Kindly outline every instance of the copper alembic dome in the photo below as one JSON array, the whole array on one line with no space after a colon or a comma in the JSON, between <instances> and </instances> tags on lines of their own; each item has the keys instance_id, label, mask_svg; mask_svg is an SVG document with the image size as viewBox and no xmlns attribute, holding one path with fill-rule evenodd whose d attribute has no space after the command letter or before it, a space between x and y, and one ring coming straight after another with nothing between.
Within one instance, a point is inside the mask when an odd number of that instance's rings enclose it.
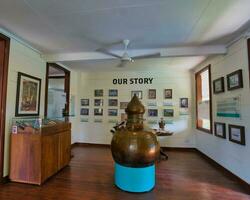
<instances>
[{"instance_id":1,"label":"copper alembic dome","mask_svg":"<svg viewBox=\"0 0 250 200\"><path fill-rule=\"evenodd\" d=\"M127 122L125 128L117 129L112 139L111 145L111 149L114 160L119 164L124 166L131 167L144 167L148 166L153 165L155 161L158 157L160 148L155 135L151 132L145 131L143 127L143 115L145 112L145 108L141 103L135 94L125 110L128 116Z\"/></svg>"}]
</instances>

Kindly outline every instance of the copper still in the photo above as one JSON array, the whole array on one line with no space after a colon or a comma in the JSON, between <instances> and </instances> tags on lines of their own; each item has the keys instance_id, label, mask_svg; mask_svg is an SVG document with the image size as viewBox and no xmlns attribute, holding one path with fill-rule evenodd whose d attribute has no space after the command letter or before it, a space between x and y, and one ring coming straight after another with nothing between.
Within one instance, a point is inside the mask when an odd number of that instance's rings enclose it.
<instances>
[{"instance_id":1,"label":"copper still","mask_svg":"<svg viewBox=\"0 0 250 200\"><path fill-rule=\"evenodd\" d=\"M144 167L148 166L153 165L157 158L158 160L160 147L155 135L151 132L144 130L143 123L143 115L145 112L145 108L141 103L136 95L135 95L129 103L125 111L127 113L128 117L126 125L122 127L118 127L114 133L111 144L111 149L113 158L118 164L129 167Z\"/></svg>"}]
</instances>

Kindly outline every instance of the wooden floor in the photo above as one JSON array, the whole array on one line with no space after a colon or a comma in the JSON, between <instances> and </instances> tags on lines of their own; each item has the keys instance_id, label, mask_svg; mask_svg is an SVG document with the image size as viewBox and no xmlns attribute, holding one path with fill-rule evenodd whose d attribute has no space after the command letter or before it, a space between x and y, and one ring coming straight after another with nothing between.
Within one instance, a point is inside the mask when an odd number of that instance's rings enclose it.
<instances>
[{"instance_id":1,"label":"wooden floor","mask_svg":"<svg viewBox=\"0 0 250 200\"><path fill-rule=\"evenodd\" d=\"M136 194L124 192L115 187L113 183L113 163L109 147L98 147L89 146L85 147L74 147L72 151L74 155L69 167L67 167L51 178L41 187L30 185L14 183L8 183L4 185L0 185L0 200L29 200L33 199L46 200L55 199L66 200L77 200L81 199L92 200L128 200L132 199L141 200L170 200L174 199L187 200L214 200L218 199L225 200L229 199L234 200L250 199L250 198L234 179L229 178L211 165L196 152L187 152L169 151L169 161L162 161L157 164L157 181L155 189L148 193Z\"/></svg>"}]
</instances>

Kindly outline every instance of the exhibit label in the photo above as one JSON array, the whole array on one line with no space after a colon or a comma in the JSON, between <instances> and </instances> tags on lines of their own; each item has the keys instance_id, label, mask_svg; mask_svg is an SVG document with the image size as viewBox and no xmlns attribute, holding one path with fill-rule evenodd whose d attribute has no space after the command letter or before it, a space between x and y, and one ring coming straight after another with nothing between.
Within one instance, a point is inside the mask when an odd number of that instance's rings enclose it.
<instances>
[{"instance_id":1,"label":"exhibit label","mask_svg":"<svg viewBox=\"0 0 250 200\"><path fill-rule=\"evenodd\" d=\"M118 79L113 79L113 84L116 84L114 85L119 84L119 85L126 84L152 84L153 80L153 78L129 78L131 79L123 78L116 78Z\"/></svg>"}]
</instances>

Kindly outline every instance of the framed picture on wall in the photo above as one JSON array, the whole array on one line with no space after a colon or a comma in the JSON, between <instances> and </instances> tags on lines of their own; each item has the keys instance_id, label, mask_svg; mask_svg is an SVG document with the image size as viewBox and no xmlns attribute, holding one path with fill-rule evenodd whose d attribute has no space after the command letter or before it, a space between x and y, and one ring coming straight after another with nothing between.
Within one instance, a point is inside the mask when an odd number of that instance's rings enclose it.
<instances>
[{"instance_id":1,"label":"framed picture on wall","mask_svg":"<svg viewBox=\"0 0 250 200\"><path fill-rule=\"evenodd\" d=\"M164 92L164 98L167 99L172 99L172 89L165 89Z\"/></svg>"},{"instance_id":2,"label":"framed picture on wall","mask_svg":"<svg viewBox=\"0 0 250 200\"><path fill-rule=\"evenodd\" d=\"M84 116L89 115L89 109L87 108L81 108L80 113L80 115L86 115Z\"/></svg>"},{"instance_id":3,"label":"framed picture on wall","mask_svg":"<svg viewBox=\"0 0 250 200\"><path fill-rule=\"evenodd\" d=\"M103 106L103 99L94 99L94 106Z\"/></svg>"},{"instance_id":4,"label":"framed picture on wall","mask_svg":"<svg viewBox=\"0 0 250 200\"><path fill-rule=\"evenodd\" d=\"M142 91L131 91L131 98L135 95L140 99L142 99Z\"/></svg>"},{"instance_id":5,"label":"framed picture on wall","mask_svg":"<svg viewBox=\"0 0 250 200\"><path fill-rule=\"evenodd\" d=\"M148 116L151 117L157 117L158 115L158 110L156 109L148 109Z\"/></svg>"},{"instance_id":6,"label":"framed picture on wall","mask_svg":"<svg viewBox=\"0 0 250 200\"><path fill-rule=\"evenodd\" d=\"M94 111L94 115L97 116L102 116L103 114L103 109L101 108L95 108Z\"/></svg>"},{"instance_id":7,"label":"framed picture on wall","mask_svg":"<svg viewBox=\"0 0 250 200\"><path fill-rule=\"evenodd\" d=\"M174 115L174 109L164 109L163 112L163 116L166 117L173 117Z\"/></svg>"},{"instance_id":8,"label":"framed picture on wall","mask_svg":"<svg viewBox=\"0 0 250 200\"><path fill-rule=\"evenodd\" d=\"M112 97L117 97L118 95L118 90L116 89L109 89L109 96Z\"/></svg>"},{"instance_id":9,"label":"framed picture on wall","mask_svg":"<svg viewBox=\"0 0 250 200\"><path fill-rule=\"evenodd\" d=\"M242 70L240 70L242 69L238 70L227 75L227 88L228 90L232 90L240 88L243 88L243 83Z\"/></svg>"},{"instance_id":10,"label":"framed picture on wall","mask_svg":"<svg viewBox=\"0 0 250 200\"><path fill-rule=\"evenodd\" d=\"M39 116L40 106L40 101L41 83L41 79L30 75L19 72L18 73L17 86L16 101L15 116Z\"/></svg>"},{"instance_id":11,"label":"framed picture on wall","mask_svg":"<svg viewBox=\"0 0 250 200\"><path fill-rule=\"evenodd\" d=\"M118 110L116 109L108 109L108 116L117 116L118 114Z\"/></svg>"},{"instance_id":12,"label":"framed picture on wall","mask_svg":"<svg viewBox=\"0 0 250 200\"><path fill-rule=\"evenodd\" d=\"M129 102L120 102L120 109L126 109Z\"/></svg>"},{"instance_id":13,"label":"framed picture on wall","mask_svg":"<svg viewBox=\"0 0 250 200\"><path fill-rule=\"evenodd\" d=\"M149 89L148 92L148 99L156 99L156 89Z\"/></svg>"},{"instance_id":14,"label":"framed picture on wall","mask_svg":"<svg viewBox=\"0 0 250 200\"><path fill-rule=\"evenodd\" d=\"M89 106L89 99L81 99L81 106Z\"/></svg>"},{"instance_id":15,"label":"framed picture on wall","mask_svg":"<svg viewBox=\"0 0 250 200\"><path fill-rule=\"evenodd\" d=\"M230 124L228 125L229 129L229 139L230 141L238 144L245 145L245 128L244 126L232 125Z\"/></svg>"},{"instance_id":16,"label":"framed picture on wall","mask_svg":"<svg viewBox=\"0 0 250 200\"><path fill-rule=\"evenodd\" d=\"M118 106L118 100L116 99L109 99L108 101L108 105L111 106Z\"/></svg>"},{"instance_id":17,"label":"framed picture on wall","mask_svg":"<svg viewBox=\"0 0 250 200\"><path fill-rule=\"evenodd\" d=\"M94 96L97 97L102 97L103 95L103 89L95 89L94 92Z\"/></svg>"},{"instance_id":18,"label":"framed picture on wall","mask_svg":"<svg viewBox=\"0 0 250 200\"><path fill-rule=\"evenodd\" d=\"M215 136L226 139L226 127L225 123L215 122L214 123L214 130Z\"/></svg>"},{"instance_id":19,"label":"framed picture on wall","mask_svg":"<svg viewBox=\"0 0 250 200\"><path fill-rule=\"evenodd\" d=\"M221 77L213 81L213 88L214 94L216 94L224 92L224 77Z\"/></svg>"},{"instance_id":20,"label":"framed picture on wall","mask_svg":"<svg viewBox=\"0 0 250 200\"><path fill-rule=\"evenodd\" d=\"M183 108L188 108L188 98L180 98L180 107Z\"/></svg>"}]
</instances>

